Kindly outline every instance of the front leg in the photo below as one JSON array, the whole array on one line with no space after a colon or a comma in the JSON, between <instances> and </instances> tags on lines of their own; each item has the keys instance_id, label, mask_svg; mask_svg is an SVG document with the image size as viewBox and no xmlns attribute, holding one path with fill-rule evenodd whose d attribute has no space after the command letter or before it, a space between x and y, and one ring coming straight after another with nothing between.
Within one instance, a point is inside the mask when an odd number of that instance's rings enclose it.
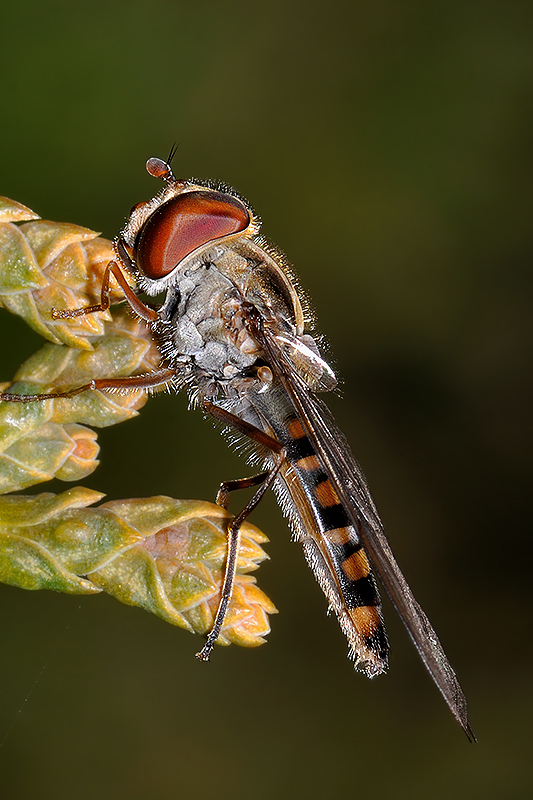
<instances>
[{"instance_id":1,"label":"front leg","mask_svg":"<svg viewBox=\"0 0 533 800\"><path fill-rule=\"evenodd\" d=\"M129 285L118 263L112 260L107 266L103 277L101 289L101 298L99 304L73 309L52 309L52 319L68 319L108 310L110 306L110 277L113 276L121 288L124 294L124 298L136 314L146 322L155 322L159 317L158 312L141 301Z\"/></svg>"}]
</instances>

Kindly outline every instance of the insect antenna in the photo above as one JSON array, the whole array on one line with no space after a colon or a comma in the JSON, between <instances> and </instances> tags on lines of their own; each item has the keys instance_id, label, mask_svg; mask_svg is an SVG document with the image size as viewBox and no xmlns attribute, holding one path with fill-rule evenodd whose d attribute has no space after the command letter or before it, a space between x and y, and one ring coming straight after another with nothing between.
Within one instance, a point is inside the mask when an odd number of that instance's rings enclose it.
<instances>
[{"instance_id":1,"label":"insect antenna","mask_svg":"<svg viewBox=\"0 0 533 800\"><path fill-rule=\"evenodd\" d=\"M177 142L174 142L171 148L168 156L166 161L169 166L171 166L173 160L176 154L178 147L178 146Z\"/></svg>"}]
</instances>

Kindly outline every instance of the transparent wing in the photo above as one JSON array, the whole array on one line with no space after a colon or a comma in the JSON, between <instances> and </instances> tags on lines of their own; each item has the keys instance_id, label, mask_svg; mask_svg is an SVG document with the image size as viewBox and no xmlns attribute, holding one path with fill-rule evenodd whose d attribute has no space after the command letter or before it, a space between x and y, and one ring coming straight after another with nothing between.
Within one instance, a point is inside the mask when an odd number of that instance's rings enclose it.
<instances>
[{"instance_id":1,"label":"transparent wing","mask_svg":"<svg viewBox=\"0 0 533 800\"><path fill-rule=\"evenodd\" d=\"M295 337L284 332L275 334L276 344L286 353L292 366L298 373L307 387L314 391L330 391L336 387L337 381L335 374L329 365L320 355L313 340L310 336L306 337ZM308 338L308 342L303 340Z\"/></svg>"},{"instance_id":2,"label":"transparent wing","mask_svg":"<svg viewBox=\"0 0 533 800\"><path fill-rule=\"evenodd\" d=\"M298 411L307 433L328 470L330 479L360 535L373 567L407 629L423 661L453 714L471 742L476 740L468 720L466 698L431 623L418 603L396 561L384 532L383 526L361 470L352 453L346 439L337 427L329 409L312 392L292 365L287 351L278 345L275 336L263 327L258 333L265 350L270 355L270 366L277 375Z\"/></svg>"}]
</instances>

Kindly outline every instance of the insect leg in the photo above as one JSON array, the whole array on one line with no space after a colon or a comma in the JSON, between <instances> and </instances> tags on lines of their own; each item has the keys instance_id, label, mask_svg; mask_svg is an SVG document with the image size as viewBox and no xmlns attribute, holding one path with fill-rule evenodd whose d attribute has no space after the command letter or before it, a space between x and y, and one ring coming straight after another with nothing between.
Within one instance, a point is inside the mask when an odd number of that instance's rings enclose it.
<instances>
[{"instance_id":1,"label":"insect leg","mask_svg":"<svg viewBox=\"0 0 533 800\"><path fill-rule=\"evenodd\" d=\"M170 369L162 369L144 375L105 379L95 379L84 385L62 392L55 392L30 395L24 395L6 392L0 394L0 401L29 403L30 402L38 402L50 399L65 398L73 397L86 391L126 391L138 389L148 389L157 387L170 382L175 375L175 371Z\"/></svg>"},{"instance_id":2,"label":"insect leg","mask_svg":"<svg viewBox=\"0 0 533 800\"><path fill-rule=\"evenodd\" d=\"M227 533L228 551L220 600L213 625L203 649L195 656L203 661L208 661L225 619L233 590L240 540L240 531L241 525L258 504L266 492L272 485L286 456L285 450L278 441L254 426L242 420L224 409L205 401L203 406L206 411L218 419L231 425L244 433L250 438L267 447L276 454L276 462L271 469L253 477L221 483L216 502L227 509L229 491L259 485L259 487L250 500L238 515L233 518L228 525Z\"/></svg>"},{"instance_id":3,"label":"insect leg","mask_svg":"<svg viewBox=\"0 0 533 800\"><path fill-rule=\"evenodd\" d=\"M110 278L112 274L124 293L125 299L135 312L139 316L147 322L152 322L158 319L158 315L157 311L144 304L137 296L129 285L119 265L116 261L111 261L107 266L103 277L101 289L101 298L99 304L73 309L63 309L65 310L52 309L52 319L67 319L102 311L108 310L110 305Z\"/></svg>"},{"instance_id":4,"label":"insect leg","mask_svg":"<svg viewBox=\"0 0 533 800\"><path fill-rule=\"evenodd\" d=\"M251 487L256 486L264 482L270 473L270 471L265 471L255 476L229 481L225 481L221 482L215 501L215 503L225 509L227 509L229 504L229 496L230 492Z\"/></svg>"}]
</instances>

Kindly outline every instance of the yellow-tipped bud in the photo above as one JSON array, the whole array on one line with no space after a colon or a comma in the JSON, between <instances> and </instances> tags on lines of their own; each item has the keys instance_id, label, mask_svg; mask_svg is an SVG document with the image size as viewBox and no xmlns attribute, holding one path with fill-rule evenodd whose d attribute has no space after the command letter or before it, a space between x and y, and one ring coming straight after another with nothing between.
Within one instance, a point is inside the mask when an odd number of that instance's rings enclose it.
<instances>
[{"instance_id":1,"label":"yellow-tipped bud","mask_svg":"<svg viewBox=\"0 0 533 800\"><path fill-rule=\"evenodd\" d=\"M67 593L89 594L104 591L124 603L141 607L166 621L195 633L205 634L210 630L218 604L226 546L226 527L232 516L218 505L202 501L184 501L161 497L112 501L94 508L87 507L102 498L101 493L76 487L59 495L46 494L0 498L0 581L28 589L51 589ZM234 593L219 640L219 644L260 645L270 630L268 615L277 611L271 601L257 586L251 574L267 556L262 546L268 539L254 526L245 522L241 529L241 539Z\"/></svg>"}]
</instances>

